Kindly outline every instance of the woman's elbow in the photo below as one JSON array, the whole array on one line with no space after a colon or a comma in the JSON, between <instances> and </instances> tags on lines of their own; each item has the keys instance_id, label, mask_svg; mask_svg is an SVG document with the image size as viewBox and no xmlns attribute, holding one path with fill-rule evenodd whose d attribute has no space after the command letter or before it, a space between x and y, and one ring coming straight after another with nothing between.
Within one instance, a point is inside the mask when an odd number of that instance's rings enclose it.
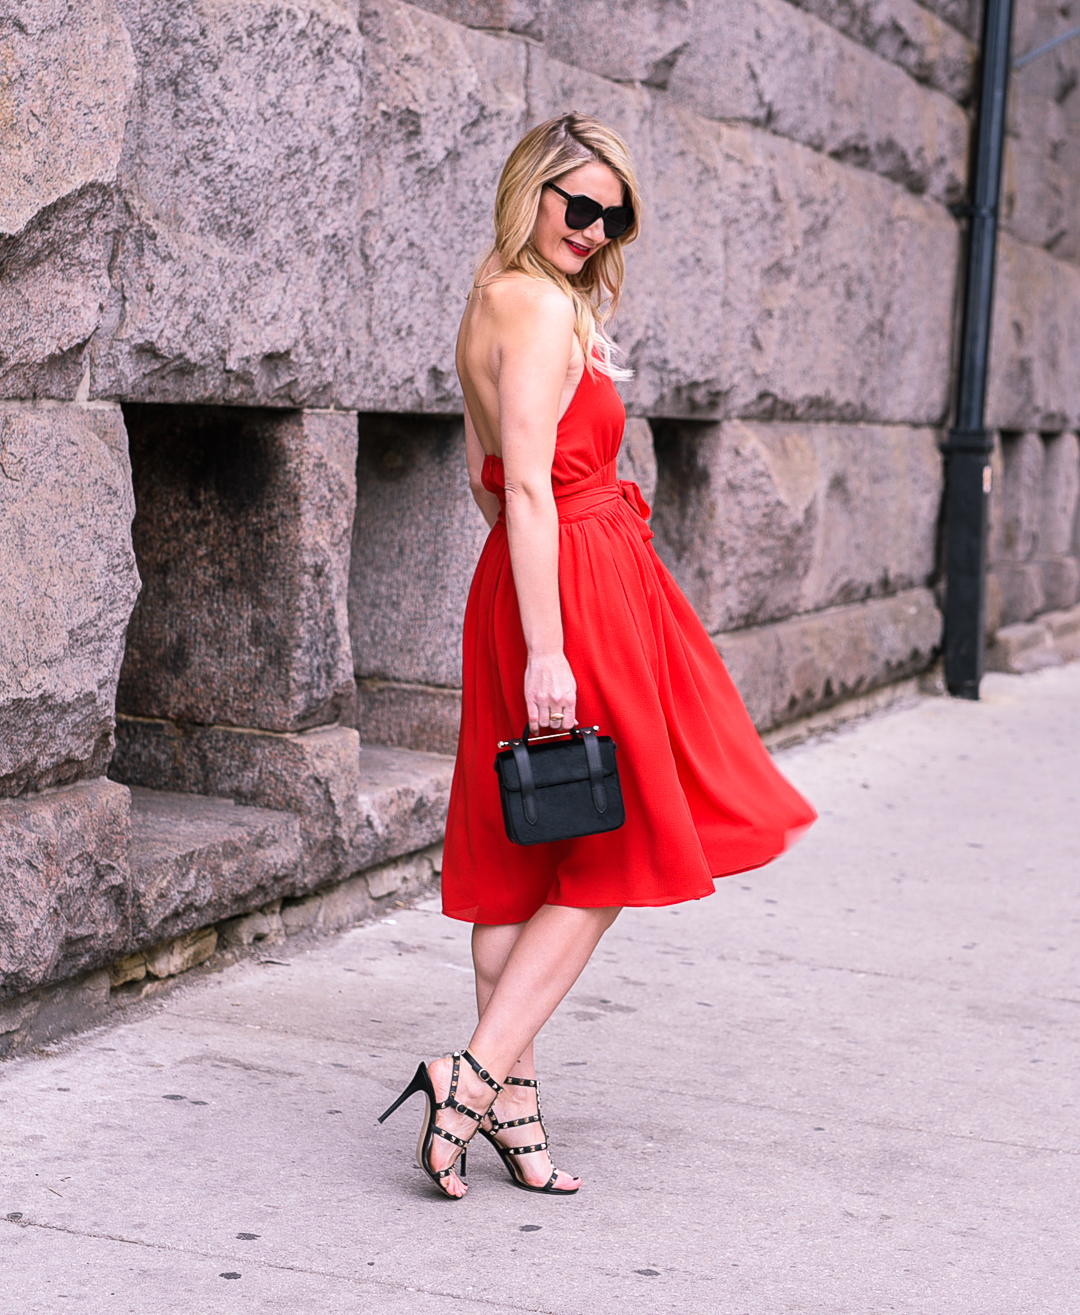
<instances>
[{"instance_id":1,"label":"woman's elbow","mask_svg":"<svg viewBox=\"0 0 1080 1315\"><path fill-rule=\"evenodd\" d=\"M544 485L530 481L507 483L505 493L507 513L508 516L514 513L539 513L549 504L553 505L554 499L550 482Z\"/></svg>"}]
</instances>

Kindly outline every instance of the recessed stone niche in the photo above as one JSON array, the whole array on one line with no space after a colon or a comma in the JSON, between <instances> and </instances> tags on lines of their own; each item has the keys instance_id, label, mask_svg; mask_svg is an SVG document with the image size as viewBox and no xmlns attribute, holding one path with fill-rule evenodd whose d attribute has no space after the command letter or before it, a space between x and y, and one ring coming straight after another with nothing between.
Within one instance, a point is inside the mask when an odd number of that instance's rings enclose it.
<instances>
[{"instance_id":1,"label":"recessed stone niche","mask_svg":"<svg viewBox=\"0 0 1080 1315\"><path fill-rule=\"evenodd\" d=\"M346 585L354 489L355 417L345 413L141 404L126 406L136 505L133 538L144 586L131 621L118 693L118 711L131 716L289 732L333 723L352 700L353 682L346 617Z\"/></svg>"},{"instance_id":2,"label":"recessed stone niche","mask_svg":"<svg viewBox=\"0 0 1080 1315\"><path fill-rule=\"evenodd\" d=\"M360 414L357 472L357 510L354 522L349 597L350 628L358 689L355 721L363 741L448 753L455 751L460 707L462 622L470 581L488 529L470 494L465 455L464 425L461 418L384 414Z\"/></svg>"}]
</instances>

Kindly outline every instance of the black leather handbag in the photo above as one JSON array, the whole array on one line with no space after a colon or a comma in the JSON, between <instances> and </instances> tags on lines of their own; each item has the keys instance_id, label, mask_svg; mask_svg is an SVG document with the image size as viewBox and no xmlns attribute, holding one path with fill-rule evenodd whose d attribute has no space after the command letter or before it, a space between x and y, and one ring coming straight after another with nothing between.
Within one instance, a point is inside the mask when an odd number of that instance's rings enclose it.
<instances>
[{"instance_id":1,"label":"black leather handbag","mask_svg":"<svg viewBox=\"0 0 1080 1315\"><path fill-rule=\"evenodd\" d=\"M598 736L598 727L578 728L530 740L527 725L520 739L500 742L495 762L506 831L510 841L523 845L544 843L615 830L624 825L625 813L616 760L616 745L609 736Z\"/></svg>"}]
</instances>

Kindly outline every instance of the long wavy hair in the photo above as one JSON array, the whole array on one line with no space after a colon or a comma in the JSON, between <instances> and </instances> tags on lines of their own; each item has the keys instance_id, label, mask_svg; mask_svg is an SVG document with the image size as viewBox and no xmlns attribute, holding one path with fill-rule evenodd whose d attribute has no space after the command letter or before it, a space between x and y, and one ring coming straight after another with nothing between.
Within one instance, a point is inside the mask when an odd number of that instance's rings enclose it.
<instances>
[{"instance_id":1,"label":"long wavy hair","mask_svg":"<svg viewBox=\"0 0 1080 1315\"><path fill-rule=\"evenodd\" d=\"M473 286L475 291L503 271L515 270L556 283L570 298L575 308L575 330L591 375L595 367L614 378L629 378L632 372L614 364L615 345L604 329L618 307L625 273L623 248L639 235L641 199L636 175L627 145L619 135L596 119L571 112L538 125L525 135L510 154L499 180L495 205L495 241L482 260ZM599 162L611 169L624 185L624 202L633 208L634 222L624 235L609 241L587 260L579 273L567 277L541 255L531 243L542 192L546 183L559 181L565 174L589 162ZM494 276L487 270L496 255L502 267Z\"/></svg>"}]
</instances>

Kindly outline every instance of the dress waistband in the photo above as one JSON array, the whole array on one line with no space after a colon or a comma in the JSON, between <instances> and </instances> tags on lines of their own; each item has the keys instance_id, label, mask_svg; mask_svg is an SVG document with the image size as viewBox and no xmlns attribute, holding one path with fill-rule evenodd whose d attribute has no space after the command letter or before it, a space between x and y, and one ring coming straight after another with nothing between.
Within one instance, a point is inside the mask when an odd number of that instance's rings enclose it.
<instances>
[{"instance_id":1,"label":"dress waistband","mask_svg":"<svg viewBox=\"0 0 1080 1315\"><path fill-rule=\"evenodd\" d=\"M654 535L647 523L652 511L635 481L615 478L616 465L612 462L580 480L569 484L552 485L560 523L569 523L597 515L607 508L622 502L634 513L635 525L644 541L651 539ZM503 507L499 519L505 520L505 489L497 485L494 489Z\"/></svg>"}]
</instances>

